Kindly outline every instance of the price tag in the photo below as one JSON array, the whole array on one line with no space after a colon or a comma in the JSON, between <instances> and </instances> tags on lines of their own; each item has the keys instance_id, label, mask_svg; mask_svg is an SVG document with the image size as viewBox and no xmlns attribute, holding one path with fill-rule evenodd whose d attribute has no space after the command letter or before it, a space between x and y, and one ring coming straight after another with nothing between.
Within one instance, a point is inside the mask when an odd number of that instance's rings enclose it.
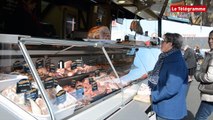
<instances>
[{"instance_id":1,"label":"price tag","mask_svg":"<svg viewBox=\"0 0 213 120\"><path fill-rule=\"evenodd\" d=\"M20 61L15 61L13 65L13 70L22 70L23 68L23 66Z\"/></svg>"},{"instance_id":2,"label":"price tag","mask_svg":"<svg viewBox=\"0 0 213 120\"><path fill-rule=\"evenodd\" d=\"M77 67L77 63L73 62L71 66L71 70L75 70Z\"/></svg>"},{"instance_id":3,"label":"price tag","mask_svg":"<svg viewBox=\"0 0 213 120\"><path fill-rule=\"evenodd\" d=\"M131 50L127 51L127 55L135 55L136 51L137 53L138 48L131 48Z\"/></svg>"},{"instance_id":4,"label":"price tag","mask_svg":"<svg viewBox=\"0 0 213 120\"><path fill-rule=\"evenodd\" d=\"M49 57L45 59L45 67L49 68L51 64L51 59Z\"/></svg>"},{"instance_id":5,"label":"price tag","mask_svg":"<svg viewBox=\"0 0 213 120\"><path fill-rule=\"evenodd\" d=\"M75 61L77 65L77 67L83 67L83 61L81 60L75 60Z\"/></svg>"},{"instance_id":6,"label":"price tag","mask_svg":"<svg viewBox=\"0 0 213 120\"><path fill-rule=\"evenodd\" d=\"M92 85L92 91L94 91L98 90L98 87L97 82L93 82Z\"/></svg>"},{"instance_id":7,"label":"price tag","mask_svg":"<svg viewBox=\"0 0 213 120\"><path fill-rule=\"evenodd\" d=\"M56 71L56 67L52 62L50 65L50 72L55 72Z\"/></svg>"},{"instance_id":8,"label":"price tag","mask_svg":"<svg viewBox=\"0 0 213 120\"><path fill-rule=\"evenodd\" d=\"M58 85L58 81L54 79L54 87L56 88Z\"/></svg>"},{"instance_id":9,"label":"price tag","mask_svg":"<svg viewBox=\"0 0 213 120\"><path fill-rule=\"evenodd\" d=\"M100 72L101 71L97 70L95 72L95 77L96 77L100 76Z\"/></svg>"},{"instance_id":10,"label":"price tag","mask_svg":"<svg viewBox=\"0 0 213 120\"><path fill-rule=\"evenodd\" d=\"M83 97L84 93L84 89L83 86L78 86L76 89L76 95L78 99L84 98Z\"/></svg>"},{"instance_id":11,"label":"price tag","mask_svg":"<svg viewBox=\"0 0 213 120\"><path fill-rule=\"evenodd\" d=\"M72 79L71 82L71 87L75 87L76 86L76 82L78 82L74 79Z\"/></svg>"},{"instance_id":12,"label":"price tag","mask_svg":"<svg viewBox=\"0 0 213 120\"><path fill-rule=\"evenodd\" d=\"M51 77L49 77L44 80L46 81L43 81L43 82L45 89L55 88L55 82L54 84L55 80Z\"/></svg>"},{"instance_id":13,"label":"price tag","mask_svg":"<svg viewBox=\"0 0 213 120\"><path fill-rule=\"evenodd\" d=\"M61 59L58 63L58 68L60 69L64 68L64 61L62 60Z\"/></svg>"},{"instance_id":14,"label":"price tag","mask_svg":"<svg viewBox=\"0 0 213 120\"><path fill-rule=\"evenodd\" d=\"M30 90L31 90L31 82L27 79L23 79L18 82L17 83L16 92L17 94L26 92Z\"/></svg>"},{"instance_id":15,"label":"price tag","mask_svg":"<svg viewBox=\"0 0 213 120\"><path fill-rule=\"evenodd\" d=\"M93 84L91 83L95 82L93 78L91 76L89 79L89 84Z\"/></svg>"},{"instance_id":16,"label":"price tag","mask_svg":"<svg viewBox=\"0 0 213 120\"><path fill-rule=\"evenodd\" d=\"M23 64L23 68L25 73L27 73L31 74L28 64L24 61Z\"/></svg>"},{"instance_id":17,"label":"price tag","mask_svg":"<svg viewBox=\"0 0 213 120\"><path fill-rule=\"evenodd\" d=\"M66 91L62 90L61 90L56 94L56 98L57 104L64 103L66 100Z\"/></svg>"},{"instance_id":18,"label":"price tag","mask_svg":"<svg viewBox=\"0 0 213 120\"><path fill-rule=\"evenodd\" d=\"M40 59L40 58L36 60L36 67L37 69L42 68L44 64L43 59Z\"/></svg>"},{"instance_id":19,"label":"price tag","mask_svg":"<svg viewBox=\"0 0 213 120\"><path fill-rule=\"evenodd\" d=\"M35 101L38 97L38 90L36 88L32 88L30 91L26 92L25 93L24 97L25 95L25 101L29 101L27 100L31 99Z\"/></svg>"}]
</instances>

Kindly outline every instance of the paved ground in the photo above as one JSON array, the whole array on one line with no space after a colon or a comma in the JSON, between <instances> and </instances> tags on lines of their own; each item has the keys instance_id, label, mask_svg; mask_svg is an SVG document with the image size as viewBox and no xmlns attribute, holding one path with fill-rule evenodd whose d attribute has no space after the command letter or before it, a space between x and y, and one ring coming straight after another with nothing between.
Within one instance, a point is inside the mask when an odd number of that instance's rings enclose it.
<instances>
[{"instance_id":1,"label":"paved ground","mask_svg":"<svg viewBox=\"0 0 213 120\"><path fill-rule=\"evenodd\" d=\"M199 83L195 80L193 80L190 85L187 97L187 102L188 112L188 116L183 120L194 120L194 117L198 109L200 102L200 93L198 89L198 87ZM213 120L213 113L209 118L208 120Z\"/></svg>"}]
</instances>

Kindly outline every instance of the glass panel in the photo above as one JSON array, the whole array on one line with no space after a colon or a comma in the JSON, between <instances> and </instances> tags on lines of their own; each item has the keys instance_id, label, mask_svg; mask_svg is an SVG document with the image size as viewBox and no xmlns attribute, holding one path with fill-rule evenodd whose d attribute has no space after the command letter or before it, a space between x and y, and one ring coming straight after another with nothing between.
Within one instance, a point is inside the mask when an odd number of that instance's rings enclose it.
<instances>
[{"instance_id":1,"label":"glass panel","mask_svg":"<svg viewBox=\"0 0 213 120\"><path fill-rule=\"evenodd\" d=\"M136 68L137 67L133 65L134 60L135 56L136 53L138 49L133 47L134 48L125 48L127 49L119 48L121 49L115 48L110 48L110 51L115 51L119 52L118 51L120 52L116 54L109 54L109 56L116 71L116 73L111 69L113 68L109 68L112 70L109 73L110 76L113 82L117 83L117 84L119 88L123 87L129 84L129 83L125 81L135 81L131 79L126 79L123 81L117 78L116 74L117 74L119 78L125 77L130 71ZM117 88L115 87L115 89L119 89ZM109 53L108 51L107 53Z\"/></svg>"},{"instance_id":2,"label":"glass panel","mask_svg":"<svg viewBox=\"0 0 213 120\"><path fill-rule=\"evenodd\" d=\"M125 76L131 69L135 54L135 50L131 51L131 46L120 45L115 43L114 41L110 42L103 41L99 42L84 42L50 39L30 38L26 38L20 38L21 43L20 44L22 50L20 50L18 45L16 44L1 43L1 51L0 49L1 57L0 61L1 65L0 67L1 75L1 94L26 111L39 119L50 118L47 105L44 98L46 98L50 104L50 108L54 113L55 119L62 119L71 115L76 111L84 110L95 104L103 98L108 98L114 94L118 93L124 85L121 83L119 77ZM110 66L113 64L116 67L114 72L114 67ZM41 87L39 87L40 83L37 81L41 81ZM46 97L42 97L44 92ZM22 46L22 42L26 44ZM102 49L104 45L106 49ZM28 59L26 61L23 56ZM44 89L42 93L40 89ZM26 46L27 51L24 50ZM27 57L29 53L30 58ZM109 58L107 60L106 54Z\"/></svg>"},{"instance_id":3,"label":"glass panel","mask_svg":"<svg viewBox=\"0 0 213 120\"><path fill-rule=\"evenodd\" d=\"M23 110L33 115L48 115L49 113L46 105L43 98L42 98L40 90L34 80L31 72L28 65L24 59L24 58L17 44L3 43L1 43L0 50L1 59L0 60L0 94L18 106ZM6 101L5 105L6 104L7 104L11 105L12 104ZM12 109L10 111L17 112ZM8 106L9 109L12 106ZM4 39L1 40L4 41Z\"/></svg>"}]
</instances>

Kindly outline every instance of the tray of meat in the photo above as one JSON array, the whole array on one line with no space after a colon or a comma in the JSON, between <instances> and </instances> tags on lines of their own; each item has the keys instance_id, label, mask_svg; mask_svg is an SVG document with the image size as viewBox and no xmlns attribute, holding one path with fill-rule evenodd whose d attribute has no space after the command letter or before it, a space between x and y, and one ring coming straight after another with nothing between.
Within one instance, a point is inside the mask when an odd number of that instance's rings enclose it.
<instances>
[{"instance_id":1,"label":"tray of meat","mask_svg":"<svg viewBox=\"0 0 213 120\"><path fill-rule=\"evenodd\" d=\"M72 80L75 80L76 82L79 81L81 82L85 79L83 78L86 78L90 76L95 76L95 75L100 73L101 72L99 71L103 69L98 69L96 70L85 73L77 74L73 76L69 76L61 78L57 78L58 84L61 86L71 85L72 87Z\"/></svg>"},{"instance_id":2,"label":"tray of meat","mask_svg":"<svg viewBox=\"0 0 213 120\"><path fill-rule=\"evenodd\" d=\"M69 76L67 77L57 79L59 85L62 86L70 85L73 83L71 81L73 80L78 81L82 81L82 80L90 75L90 73L81 73L83 74L78 74L73 76Z\"/></svg>"},{"instance_id":3,"label":"tray of meat","mask_svg":"<svg viewBox=\"0 0 213 120\"><path fill-rule=\"evenodd\" d=\"M30 84L30 90L26 91L26 85L27 84L18 86L19 83L18 80L12 80L14 81L9 81L10 84L6 83L8 82L6 81L2 84L0 84L0 89L1 93L0 95L1 95L8 99L8 103L17 105L18 106L23 110L24 110L33 116L34 116L40 120L47 120L51 119L49 112L48 114L48 109L43 98L42 98L38 89L37 84L33 83ZM52 103L54 114L55 115L56 119L62 119L65 117L72 115L74 112L77 100L72 96L66 92L62 90L62 88L58 85L57 87L53 88L46 89L46 92L49 97L51 103ZM26 83L27 80L23 81L22 82L23 78L21 81L22 83ZM19 91L20 86L24 87Z\"/></svg>"},{"instance_id":4,"label":"tray of meat","mask_svg":"<svg viewBox=\"0 0 213 120\"><path fill-rule=\"evenodd\" d=\"M92 97L92 100L90 101L91 103L96 101L106 96L107 95L106 92L102 92L104 93L97 94L96 96Z\"/></svg>"},{"instance_id":5,"label":"tray of meat","mask_svg":"<svg viewBox=\"0 0 213 120\"><path fill-rule=\"evenodd\" d=\"M6 88L8 86L12 84L17 82L22 79L28 79L28 77L27 76L19 75L4 74L0 74L0 86L1 84L0 90L2 90Z\"/></svg>"},{"instance_id":6,"label":"tray of meat","mask_svg":"<svg viewBox=\"0 0 213 120\"><path fill-rule=\"evenodd\" d=\"M76 106L76 99L70 95L68 94L67 93L67 98L65 102L62 104L57 105L53 105L54 110L55 108L54 112L55 110L54 114L56 119L62 119L69 116L73 114ZM30 113L34 116L40 120L50 120L51 118L49 114L41 115L43 114L36 114L35 109L36 107L38 112L40 107L40 106L37 107L33 106L34 113ZM37 105L39 105L38 102ZM34 105L36 105L35 103Z\"/></svg>"}]
</instances>

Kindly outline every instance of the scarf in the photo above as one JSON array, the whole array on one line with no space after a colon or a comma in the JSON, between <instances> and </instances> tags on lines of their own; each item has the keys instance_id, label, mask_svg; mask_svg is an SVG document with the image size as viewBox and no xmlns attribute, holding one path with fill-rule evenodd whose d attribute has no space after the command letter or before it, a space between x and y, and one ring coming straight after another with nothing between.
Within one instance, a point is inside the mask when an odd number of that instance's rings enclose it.
<instances>
[{"instance_id":1,"label":"scarf","mask_svg":"<svg viewBox=\"0 0 213 120\"><path fill-rule=\"evenodd\" d=\"M153 70L151 72L148 79L149 85L151 88L155 87L157 85L159 77L159 73L165 58L177 51L179 50L177 49L173 49L175 48L171 49L170 51L163 53L160 54L158 60L155 65Z\"/></svg>"}]
</instances>

